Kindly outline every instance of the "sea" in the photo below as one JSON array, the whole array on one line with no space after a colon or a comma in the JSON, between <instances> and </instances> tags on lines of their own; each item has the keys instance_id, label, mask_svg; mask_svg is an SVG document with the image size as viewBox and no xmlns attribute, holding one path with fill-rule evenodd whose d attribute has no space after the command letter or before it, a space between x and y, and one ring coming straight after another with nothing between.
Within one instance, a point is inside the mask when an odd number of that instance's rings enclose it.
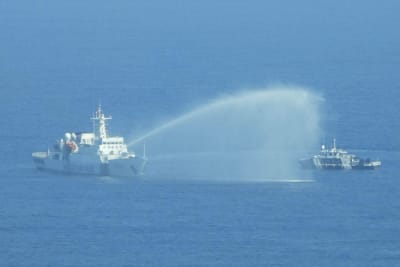
<instances>
[{"instance_id":1,"label":"sea","mask_svg":"<svg viewBox=\"0 0 400 267\"><path fill-rule=\"evenodd\" d=\"M400 266L400 118L400 37L398 33L400 4L396 1L269 1L155 1L17 1L3 0L0 6L0 266L361 266ZM230 114L230 109L212 109L197 128L195 119L183 133L172 122L169 134L156 130L157 144L147 141L149 161L144 174L133 178L56 174L36 170L31 159L31 152L44 151L67 131L92 130L90 118L99 103L113 118L109 126L111 132L125 137L128 142L198 109L232 96L237 99L253 92L270 92L281 88L301 88L320 100L299 119L293 121L293 96L282 95L274 104L281 111L289 110L289 115L281 117L281 113L265 114L269 119L262 129L267 133L276 129L276 121L281 121L277 135L302 141L307 118L317 118L314 144L303 156L318 153L320 144L329 143L336 137L338 146L358 155L382 160L382 167L376 170L302 171L282 172L288 162L281 162L280 172L267 173L277 165L273 160L257 161L263 172L251 173L254 152L232 143L246 144L251 138L239 134L215 151L209 149L219 145L231 131L224 131L227 117L240 134L240 125L245 125L249 136L261 129L252 116L263 117L262 109L249 109L253 103L245 101ZM190 145L206 134L200 146ZM140 154L143 145L130 147ZM242 159L246 159L245 170L238 175L236 170L243 170ZM221 118L210 125L206 123L212 118ZM243 107L247 116L238 116ZM214 140L213 145L207 145L204 140Z\"/></svg>"}]
</instances>

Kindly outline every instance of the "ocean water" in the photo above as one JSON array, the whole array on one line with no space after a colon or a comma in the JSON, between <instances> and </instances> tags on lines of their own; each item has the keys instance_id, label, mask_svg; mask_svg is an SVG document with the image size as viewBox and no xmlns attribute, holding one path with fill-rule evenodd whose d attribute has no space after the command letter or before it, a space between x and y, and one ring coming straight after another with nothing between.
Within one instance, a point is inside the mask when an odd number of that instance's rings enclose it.
<instances>
[{"instance_id":1,"label":"ocean water","mask_svg":"<svg viewBox=\"0 0 400 267\"><path fill-rule=\"evenodd\" d=\"M80 2L40 1L36 3L4 1L0 4L0 148L0 266L398 266L400 262L399 164L400 156L400 83L398 77L400 62L400 39L397 33L399 4L393 0L377 6L371 2L355 1L349 4L280 1L267 3L261 1L241 2L223 1L183 2L174 0L167 3L152 1L146 3L93 1ZM320 130L314 143L328 142L335 136L339 146L362 156L381 159L383 168L373 171L296 171L285 177L279 172L265 176L245 171L252 168L250 159L257 152L245 150L193 151L162 145L171 142L171 134L159 133L157 147L149 147L149 164L145 174L136 178L70 176L39 172L32 165L31 152L44 150L67 131L91 130L90 116L99 102L114 117L109 129L132 140L211 101L261 88L271 88L277 84L282 87L299 86L323 99L315 110ZM183 135L184 144L195 143L192 133ZM274 166L267 160L256 165L268 170ZM296 135L301 127L291 124L288 129ZM282 97L283 110L290 103ZM206 128L203 133L214 139ZM132 145L140 154L141 146ZM238 175L240 166L246 170ZM248 121L247 116L236 119Z\"/></svg>"}]
</instances>

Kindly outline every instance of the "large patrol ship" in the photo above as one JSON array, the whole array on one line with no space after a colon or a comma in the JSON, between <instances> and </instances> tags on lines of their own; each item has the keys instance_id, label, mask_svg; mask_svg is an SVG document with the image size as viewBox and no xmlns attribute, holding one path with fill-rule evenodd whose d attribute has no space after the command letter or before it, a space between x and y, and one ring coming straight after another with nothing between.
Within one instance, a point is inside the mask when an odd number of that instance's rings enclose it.
<instances>
[{"instance_id":1,"label":"large patrol ship","mask_svg":"<svg viewBox=\"0 0 400 267\"><path fill-rule=\"evenodd\" d=\"M338 149L336 146L336 141L334 138L333 142L333 146L329 149L322 145L320 153L309 158L300 159L299 162L302 167L308 169L375 169L381 166L381 161L377 160L364 159L360 158L353 154L350 154L346 151L342 149Z\"/></svg>"},{"instance_id":2,"label":"large patrol ship","mask_svg":"<svg viewBox=\"0 0 400 267\"><path fill-rule=\"evenodd\" d=\"M117 136L109 136L107 129L107 121L113 118L110 116L105 116L100 105L91 119L93 122L93 132L66 132L64 138L59 139L53 147L45 152L36 152L32 153L33 160L37 168L41 170L47 170L75 174L87 174L105 176L134 176L142 174L147 160L145 154L145 147L143 152L143 156L137 156L134 152L129 151L123 137Z\"/></svg>"}]
</instances>

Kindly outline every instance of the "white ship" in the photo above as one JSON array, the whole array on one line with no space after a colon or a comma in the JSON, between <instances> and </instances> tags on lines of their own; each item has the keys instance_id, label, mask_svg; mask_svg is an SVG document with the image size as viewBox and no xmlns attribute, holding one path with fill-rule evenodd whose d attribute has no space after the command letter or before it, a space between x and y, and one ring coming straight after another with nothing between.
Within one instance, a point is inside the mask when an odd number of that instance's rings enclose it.
<instances>
[{"instance_id":1,"label":"white ship","mask_svg":"<svg viewBox=\"0 0 400 267\"><path fill-rule=\"evenodd\" d=\"M109 136L107 130L107 120L112 120L111 116L106 117L99 104L98 110L92 118L93 122L93 132L83 132L65 133L65 140L62 138L58 140L52 149L48 149L47 152L36 152L32 153L33 160L37 168L41 170L47 170L75 174L85 174L105 176L134 176L142 174L147 160L145 154L145 147L143 152L143 156L138 156L133 152L129 151L123 137L117 136Z\"/></svg>"},{"instance_id":2,"label":"white ship","mask_svg":"<svg viewBox=\"0 0 400 267\"><path fill-rule=\"evenodd\" d=\"M342 149L338 149L336 146L336 139L333 140L333 145L331 149L327 149L325 145L322 145L320 153L309 158L300 159L299 162L302 167L308 169L368 169L372 170L377 168L381 166L381 161L377 160L363 159L356 156L357 155L350 154L346 151Z\"/></svg>"}]
</instances>

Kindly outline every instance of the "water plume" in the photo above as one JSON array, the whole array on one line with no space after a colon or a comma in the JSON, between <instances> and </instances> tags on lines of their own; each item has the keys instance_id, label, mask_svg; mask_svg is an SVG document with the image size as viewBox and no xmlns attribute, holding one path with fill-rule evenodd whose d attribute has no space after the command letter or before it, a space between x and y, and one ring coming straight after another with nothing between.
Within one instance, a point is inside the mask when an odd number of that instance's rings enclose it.
<instances>
[{"instance_id":1,"label":"water plume","mask_svg":"<svg viewBox=\"0 0 400 267\"><path fill-rule=\"evenodd\" d=\"M310 151L318 146L320 130L319 125L319 106L322 98L305 88L292 86L276 86L264 89L243 91L239 93L218 98L189 112L169 121L139 137L134 138L130 145L136 147L143 142L147 144L150 163L147 172L151 175L167 177L174 179L195 179L245 181L254 180L258 181L274 179L278 180L299 179L297 159L303 155L305 151Z\"/></svg>"}]
</instances>

